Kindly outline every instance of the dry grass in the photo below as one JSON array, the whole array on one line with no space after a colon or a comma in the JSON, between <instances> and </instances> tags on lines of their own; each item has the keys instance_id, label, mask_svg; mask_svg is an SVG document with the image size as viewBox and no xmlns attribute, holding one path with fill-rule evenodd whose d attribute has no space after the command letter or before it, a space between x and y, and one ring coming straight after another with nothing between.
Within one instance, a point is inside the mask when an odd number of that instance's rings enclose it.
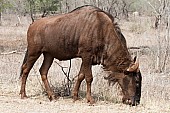
<instances>
[{"instance_id":1,"label":"dry grass","mask_svg":"<svg viewBox=\"0 0 170 113\"><path fill-rule=\"evenodd\" d=\"M93 66L93 72L94 80L92 86L92 92L98 102L95 106L89 106L85 104L84 97L84 91L86 90L86 86L84 80L80 89L82 92L80 96L83 100L73 104L70 99L61 99L57 102L53 103L49 103L47 97L44 93L44 89L39 74L39 68L42 62L42 57L37 61L28 77L27 86L26 90L28 95L31 99L26 100L28 101L23 101L19 99L20 82L19 80L20 68L24 55L24 51L26 47L26 33L29 23L26 23L22 26L0 26L0 53L16 50L22 53L8 54L1 54L0 57L0 102L3 103L4 108L0 107L0 111L6 110L6 108L10 105L14 107L19 105L19 110L13 111L19 112L22 108L22 104L25 105L29 104L27 110L31 108L31 112L35 111L40 112L46 112L51 110L44 106L51 106L51 108L64 113L70 110L70 112L78 112L77 107L80 108L82 113L87 112L92 112L96 113L100 112L104 112L108 113L117 110L117 112L141 112L145 113L158 112L170 112L170 73L163 73L161 74L157 73L153 73L154 67L154 54L151 54L151 49L147 50L145 48L142 52L136 51L140 61L140 68L142 72L143 79L142 84L142 93L141 104L136 107L131 107L124 105L120 103L121 99L121 93L117 86L108 86L107 82L102 78L108 74L102 70L100 66ZM156 39L156 35L152 26L150 18L146 18L142 17L140 21L131 22L119 21L123 33L127 39L128 46L148 46L154 50L156 50L157 41L153 39ZM65 76L58 65L54 62L50 69L49 74L49 79L50 83L53 87L58 89L62 87L66 80ZM72 66L70 74L71 78L75 77L78 73L80 67L81 59L73 59L72 62ZM61 64L60 65L68 67L69 65L69 61L64 61L60 62L57 60L55 61ZM41 107L36 105L35 109L30 106L39 103L41 103ZM38 111L36 108L38 107L42 109ZM21 105L16 103L20 103L21 101ZM137 29L133 27L134 25ZM67 68L64 70L67 71ZM57 106L60 105L60 107Z\"/></svg>"},{"instance_id":2,"label":"dry grass","mask_svg":"<svg viewBox=\"0 0 170 113\"><path fill-rule=\"evenodd\" d=\"M14 50L20 51L24 50L27 45L26 40L26 34L27 28L25 27L18 27L14 26L16 27L6 26L8 27L4 26L0 26L0 43L1 41L0 48L0 52L8 52Z\"/></svg>"}]
</instances>

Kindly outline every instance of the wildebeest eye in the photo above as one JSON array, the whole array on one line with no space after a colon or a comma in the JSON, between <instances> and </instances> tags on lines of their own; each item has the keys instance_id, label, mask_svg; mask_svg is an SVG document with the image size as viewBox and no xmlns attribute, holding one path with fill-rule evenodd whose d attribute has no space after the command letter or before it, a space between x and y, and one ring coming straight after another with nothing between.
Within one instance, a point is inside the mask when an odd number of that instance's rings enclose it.
<instances>
[{"instance_id":1,"label":"wildebeest eye","mask_svg":"<svg viewBox=\"0 0 170 113\"><path fill-rule=\"evenodd\" d=\"M128 71L124 71L125 76L126 75L129 75L131 73Z\"/></svg>"}]
</instances>

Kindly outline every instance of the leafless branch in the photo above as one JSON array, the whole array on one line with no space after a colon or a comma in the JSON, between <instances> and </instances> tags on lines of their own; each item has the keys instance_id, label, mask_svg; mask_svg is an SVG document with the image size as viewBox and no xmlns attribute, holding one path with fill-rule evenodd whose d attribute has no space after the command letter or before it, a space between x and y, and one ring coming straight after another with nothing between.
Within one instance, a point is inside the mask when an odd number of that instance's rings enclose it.
<instances>
[{"instance_id":1,"label":"leafless branch","mask_svg":"<svg viewBox=\"0 0 170 113\"><path fill-rule=\"evenodd\" d=\"M61 67L62 71L68 80L70 81L72 81L70 80L69 75L70 74L70 68L71 68L71 66L69 67L69 72L67 73L64 71L64 68L68 68L68 67L64 67L60 65L57 61L53 61L56 63ZM71 62L71 61L70 61ZM70 64L71 64L71 63Z\"/></svg>"},{"instance_id":2,"label":"leafless branch","mask_svg":"<svg viewBox=\"0 0 170 113\"><path fill-rule=\"evenodd\" d=\"M147 0L145 0L152 8L156 14L156 15L160 15L159 12L157 12L156 8Z\"/></svg>"},{"instance_id":3,"label":"leafless branch","mask_svg":"<svg viewBox=\"0 0 170 113\"><path fill-rule=\"evenodd\" d=\"M59 64L59 63L55 61L55 63L56 63L61 67L62 71L66 77L67 79L67 83L65 84L68 96L69 95L71 94L71 90L72 80L70 80L70 75L71 65L71 61L70 59L70 64L67 74L64 70L64 68L68 68L69 67L64 67Z\"/></svg>"},{"instance_id":4,"label":"leafless branch","mask_svg":"<svg viewBox=\"0 0 170 113\"><path fill-rule=\"evenodd\" d=\"M13 51L0 53L0 55L4 55L17 54L23 54L23 52L19 52L16 50Z\"/></svg>"}]
</instances>

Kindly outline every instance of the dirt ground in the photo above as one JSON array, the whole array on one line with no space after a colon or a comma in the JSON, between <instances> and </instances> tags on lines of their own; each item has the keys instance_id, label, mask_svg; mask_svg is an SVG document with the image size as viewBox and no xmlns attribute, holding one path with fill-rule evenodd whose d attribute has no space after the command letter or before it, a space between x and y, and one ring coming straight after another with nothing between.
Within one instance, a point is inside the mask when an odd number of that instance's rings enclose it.
<instances>
[{"instance_id":1,"label":"dirt ground","mask_svg":"<svg viewBox=\"0 0 170 113\"><path fill-rule=\"evenodd\" d=\"M16 77L12 76L11 78L5 77L1 73L0 78L0 104L1 102L0 108L0 112L3 113L169 113L170 111L170 103L165 98L169 99L169 90L166 86L165 89L159 88L161 90L157 92L153 92L155 88L153 86L153 90L147 91L149 90L143 91L148 88L145 83L142 91L142 93L141 104L133 107L128 105L122 104L121 102L101 101L96 101L96 102L93 106L88 103L87 103L85 98L81 98L81 99L75 102L73 102L72 98L62 97L55 101L50 102L47 97L47 96L42 93L42 91L38 85L39 85L38 81L37 81L36 77L29 77L28 82L26 82L30 85L26 88L28 97L27 99L20 99L19 91L20 87L20 82L17 78L19 77ZM164 98L159 96L163 93L163 92L167 92L167 93ZM33 83L36 81L38 83ZM158 95L157 97L156 95L157 93Z\"/></svg>"},{"instance_id":2,"label":"dirt ground","mask_svg":"<svg viewBox=\"0 0 170 113\"><path fill-rule=\"evenodd\" d=\"M133 107L128 105L120 104L122 103L117 104L108 102L100 101L95 104L92 106L85 102L87 101L83 100L82 100L74 102L70 99L60 98L59 100L51 102L50 103L48 99L43 98L39 96L33 97L23 100L22 101L18 95L11 94L7 94L9 95L0 95L0 104L1 102L0 111L2 113L45 113L169 113L170 111L169 109L169 111L165 109L159 108L152 106L145 107L142 105L136 106L138 107Z\"/></svg>"}]
</instances>

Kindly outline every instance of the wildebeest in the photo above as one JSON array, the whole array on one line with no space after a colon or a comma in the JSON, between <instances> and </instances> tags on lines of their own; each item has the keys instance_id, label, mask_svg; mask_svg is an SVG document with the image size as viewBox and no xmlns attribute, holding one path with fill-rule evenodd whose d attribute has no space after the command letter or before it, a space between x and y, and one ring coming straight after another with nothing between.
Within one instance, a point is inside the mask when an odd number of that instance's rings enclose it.
<instances>
[{"instance_id":1,"label":"wildebeest","mask_svg":"<svg viewBox=\"0 0 170 113\"><path fill-rule=\"evenodd\" d=\"M51 100L55 99L55 95L51 89L47 78L47 74L50 67L52 63L54 58L61 60L68 60L74 58L81 58L82 62L81 66L75 86L73 92L73 99L76 100L78 99L78 93L81 82L85 79L87 86L86 100L92 104L94 103L94 99L91 95L91 84L93 79L92 74L92 65L102 64L105 69L114 72L112 73L117 73L115 77L117 80L121 82L120 84L124 93L126 96L126 100L130 100L130 104L134 105L137 101L136 96L136 82L135 77L140 63L133 62L127 48L126 44L123 43L119 37L121 37L120 32L114 23L113 17L109 14L96 7L90 6L82 6L66 14L62 14L57 16L45 18L36 21L30 25L27 34L27 39L28 45L24 60L22 66L21 70L21 74L22 80L20 93L22 98L27 97L25 91L26 81L29 73L34 64L42 53L44 57L44 60L40 69L41 78L44 83L49 99Z\"/></svg>"}]
</instances>

